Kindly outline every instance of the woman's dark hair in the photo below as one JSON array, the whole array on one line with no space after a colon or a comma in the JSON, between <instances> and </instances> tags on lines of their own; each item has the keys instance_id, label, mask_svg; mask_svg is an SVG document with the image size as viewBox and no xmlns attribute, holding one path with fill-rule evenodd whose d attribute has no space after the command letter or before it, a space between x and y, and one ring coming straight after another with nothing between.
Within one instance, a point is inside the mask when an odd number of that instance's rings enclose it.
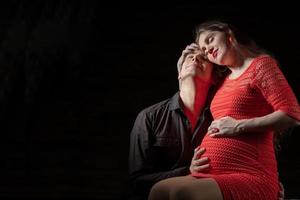
<instances>
[{"instance_id":1,"label":"woman's dark hair","mask_svg":"<svg viewBox=\"0 0 300 200\"><path fill-rule=\"evenodd\" d=\"M212 75L213 77L214 84L216 84L216 85L220 83L222 80L223 82L223 80L228 73L229 71L227 67L225 66L221 66L214 64L213 69Z\"/></svg>"}]
</instances>

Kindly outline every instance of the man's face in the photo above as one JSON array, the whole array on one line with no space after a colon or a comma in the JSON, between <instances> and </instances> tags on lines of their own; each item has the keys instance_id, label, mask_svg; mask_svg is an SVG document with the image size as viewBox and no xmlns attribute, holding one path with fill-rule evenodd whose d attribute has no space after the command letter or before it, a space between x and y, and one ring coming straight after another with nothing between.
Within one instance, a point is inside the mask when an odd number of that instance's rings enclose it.
<instances>
[{"instance_id":1,"label":"man's face","mask_svg":"<svg viewBox=\"0 0 300 200\"><path fill-rule=\"evenodd\" d=\"M203 57L199 50L198 52L194 52L187 55L184 61L181 69L179 73L179 78L182 80L186 78L191 77L199 78L203 81L208 82L212 80L212 74L213 64L203 58Z\"/></svg>"}]
</instances>

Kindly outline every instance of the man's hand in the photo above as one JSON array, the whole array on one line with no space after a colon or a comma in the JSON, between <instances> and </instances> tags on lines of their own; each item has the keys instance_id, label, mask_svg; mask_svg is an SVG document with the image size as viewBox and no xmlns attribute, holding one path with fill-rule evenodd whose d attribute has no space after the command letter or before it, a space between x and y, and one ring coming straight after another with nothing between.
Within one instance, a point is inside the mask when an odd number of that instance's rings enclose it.
<instances>
[{"instance_id":1,"label":"man's hand","mask_svg":"<svg viewBox=\"0 0 300 200\"><path fill-rule=\"evenodd\" d=\"M200 146L198 146L194 151L194 155L191 162L190 168L189 168L191 173L195 173L200 172L208 168L210 165L208 164L209 160L207 157L201 157L205 151L205 149L204 148L200 148Z\"/></svg>"}]
</instances>

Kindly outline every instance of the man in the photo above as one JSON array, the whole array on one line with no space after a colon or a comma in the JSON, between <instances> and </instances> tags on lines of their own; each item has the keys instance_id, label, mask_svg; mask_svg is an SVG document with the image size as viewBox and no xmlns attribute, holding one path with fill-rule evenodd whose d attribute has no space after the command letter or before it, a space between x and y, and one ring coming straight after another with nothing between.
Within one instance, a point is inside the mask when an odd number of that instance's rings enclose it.
<instances>
[{"instance_id":1,"label":"man","mask_svg":"<svg viewBox=\"0 0 300 200\"><path fill-rule=\"evenodd\" d=\"M178 63L178 68L179 90L174 96L164 101L160 102L145 109L139 113L136 120L131 133L130 143L129 164L129 170L132 193L131 199L147 199L148 194L153 184L163 179L172 177L185 175L195 170L200 171L210 166L207 158L199 158L204 153L205 149L195 149L201 142L212 120L208 105L210 101L210 97L213 92L210 88L213 84L213 65L203 59L198 47L196 44L191 44L183 51Z\"/></svg>"}]
</instances>

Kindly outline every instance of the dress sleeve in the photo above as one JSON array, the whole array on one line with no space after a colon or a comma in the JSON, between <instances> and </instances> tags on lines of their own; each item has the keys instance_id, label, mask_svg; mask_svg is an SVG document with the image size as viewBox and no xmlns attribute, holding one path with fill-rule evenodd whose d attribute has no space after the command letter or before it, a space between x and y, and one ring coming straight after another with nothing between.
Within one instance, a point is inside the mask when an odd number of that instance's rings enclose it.
<instances>
[{"instance_id":1,"label":"dress sleeve","mask_svg":"<svg viewBox=\"0 0 300 200\"><path fill-rule=\"evenodd\" d=\"M291 117L299 121L300 121L300 108L296 97L287 81L279 67L278 63L271 57L263 57L257 61L253 79L253 83L257 86L260 91L269 104L273 107L274 111L280 110L284 112Z\"/></svg>"}]
</instances>

